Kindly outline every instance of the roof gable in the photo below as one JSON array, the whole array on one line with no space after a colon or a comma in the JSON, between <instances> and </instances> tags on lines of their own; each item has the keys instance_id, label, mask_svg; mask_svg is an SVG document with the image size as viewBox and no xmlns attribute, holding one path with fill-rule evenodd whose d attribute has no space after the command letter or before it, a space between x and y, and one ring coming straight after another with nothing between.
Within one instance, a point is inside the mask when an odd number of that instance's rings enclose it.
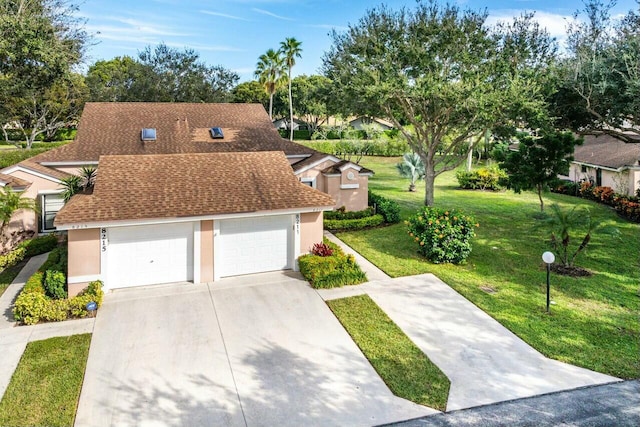
<instances>
[{"instance_id":1,"label":"roof gable","mask_svg":"<svg viewBox=\"0 0 640 427\"><path fill-rule=\"evenodd\" d=\"M330 196L302 184L296 179L283 152L262 152L258 153L202 153L163 155L119 156L101 156L95 187L92 195L76 195L56 216L56 226L67 224L167 218L178 218L332 206L336 203Z\"/></svg>"}]
</instances>

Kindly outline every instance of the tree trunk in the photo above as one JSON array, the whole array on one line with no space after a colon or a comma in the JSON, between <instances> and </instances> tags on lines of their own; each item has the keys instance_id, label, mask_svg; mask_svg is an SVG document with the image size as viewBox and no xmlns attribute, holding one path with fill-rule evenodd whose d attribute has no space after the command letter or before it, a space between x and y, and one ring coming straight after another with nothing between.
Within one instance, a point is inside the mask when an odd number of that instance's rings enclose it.
<instances>
[{"instance_id":1,"label":"tree trunk","mask_svg":"<svg viewBox=\"0 0 640 427\"><path fill-rule=\"evenodd\" d=\"M544 202L542 196L542 185L538 184L539 185L536 185L538 195L540 202L540 207L542 213L544 210Z\"/></svg>"},{"instance_id":2,"label":"tree trunk","mask_svg":"<svg viewBox=\"0 0 640 427\"><path fill-rule=\"evenodd\" d=\"M434 192L435 172L434 168L432 164L426 164L425 167L425 198L424 202L425 206L429 206L430 207L434 205Z\"/></svg>"},{"instance_id":3,"label":"tree trunk","mask_svg":"<svg viewBox=\"0 0 640 427\"><path fill-rule=\"evenodd\" d=\"M469 148L467 155L466 167L466 171L469 172L471 172L472 167L473 155L473 146L472 144Z\"/></svg>"},{"instance_id":4,"label":"tree trunk","mask_svg":"<svg viewBox=\"0 0 640 427\"><path fill-rule=\"evenodd\" d=\"M293 118L292 97L292 92L291 71L291 67L289 67L289 73L288 78L289 76L288 89L289 102L290 116L290 141L293 141L294 129Z\"/></svg>"},{"instance_id":5,"label":"tree trunk","mask_svg":"<svg viewBox=\"0 0 640 427\"><path fill-rule=\"evenodd\" d=\"M269 116L271 121L273 122L272 110L273 108L273 99L274 93L270 93L269 110Z\"/></svg>"}]
</instances>

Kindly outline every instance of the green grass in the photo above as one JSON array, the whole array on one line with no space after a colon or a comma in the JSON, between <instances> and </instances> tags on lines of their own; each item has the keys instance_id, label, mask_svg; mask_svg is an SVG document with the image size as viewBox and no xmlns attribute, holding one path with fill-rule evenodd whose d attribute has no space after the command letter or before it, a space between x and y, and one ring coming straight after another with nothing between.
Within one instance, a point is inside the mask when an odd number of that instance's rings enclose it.
<instances>
[{"instance_id":1,"label":"green grass","mask_svg":"<svg viewBox=\"0 0 640 427\"><path fill-rule=\"evenodd\" d=\"M52 427L73 425L85 369L91 338L90 333L65 337L58 337L29 343L15 372L0 404L0 425L7 427L22 426L48 426Z\"/></svg>"},{"instance_id":2,"label":"green grass","mask_svg":"<svg viewBox=\"0 0 640 427\"><path fill-rule=\"evenodd\" d=\"M26 260L24 260L11 267L7 268L0 273L0 297L3 294L19 273L26 263Z\"/></svg>"},{"instance_id":3,"label":"green grass","mask_svg":"<svg viewBox=\"0 0 640 427\"><path fill-rule=\"evenodd\" d=\"M499 193L459 190L453 173L442 174L436 181L435 204L441 207L461 209L473 215L480 224L473 242L473 250L465 265L433 264L418 256L416 245L408 235L404 224L362 231L339 233L339 237L392 277L433 273L546 356L565 362L626 379L640 378L640 323L637 316L640 311L639 277L640 226L620 218L609 207L569 196L549 194L544 196L546 204L557 203L564 207L583 205L589 207L593 216L619 228L622 234L621 240L595 235L585 253L578 258L577 264L592 271L594 276L586 278L572 278L553 274L551 278L551 295L556 304L551 307L551 315L545 314L546 276L540 254L549 249L543 230L535 228L535 215L540 211L537 196L532 193L515 194L509 191ZM423 204L424 184L419 185L416 193L407 192L408 181L399 177L394 167L399 158L365 158L360 164L377 172L370 182L370 188L384 196L395 200L401 205L403 218L407 218ZM497 291L492 294L486 293L480 287L491 287Z\"/></svg>"},{"instance_id":4,"label":"green grass","mask_svg":"<svg viewBox=\"0 0 640 427\"><path fill-rule=\"evenodd\" d=\"M62 141L64 142L48 143L40 143L34 146L39 148L25 149L20 149L13 146L1 146L0 153L0 169L16 164L22 161L70 142L72 141ZM10 148L3 148L8 147Z\"/></svg>"},{"instance_id":5,"label":"green grass","mask_svg":"<svg viewBox=\"0 0 640 427\"><path fill-rule=\"evenodd\" d=\"M395 395L445 412L449 392L450 382L444 374L400 329L368 295L358 296L328 301L328 305L389 388Z\"/></svg>"}]
</instances>

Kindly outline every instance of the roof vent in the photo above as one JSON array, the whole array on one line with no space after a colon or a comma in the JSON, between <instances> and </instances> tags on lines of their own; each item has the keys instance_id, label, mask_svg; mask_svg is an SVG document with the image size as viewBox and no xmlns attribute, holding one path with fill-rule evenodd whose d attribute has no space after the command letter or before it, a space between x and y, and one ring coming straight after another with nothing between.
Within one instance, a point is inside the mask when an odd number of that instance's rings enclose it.
<instances>
[{"instance_id":1,"label":"roof vent","mask_svg":"<svg viewBox=\"0 0 640 427\"><path fill-rule=\"evenodd\" d=\"M156 129L154 128L143 128L141 132L141 140L144 141L155 141L156 139Z\"/></svg>"},{"instance_id":2,"label":"roof vent","mask_svg":"<svg viewBox=\"0 0 640 427\"><path fill-rule=\"evenodd\" d=\"M223 139L224 137L223 133L222 128L218 127L211 127L210 130L211 137L214 139Z\"/></svg>"}]
</instances>

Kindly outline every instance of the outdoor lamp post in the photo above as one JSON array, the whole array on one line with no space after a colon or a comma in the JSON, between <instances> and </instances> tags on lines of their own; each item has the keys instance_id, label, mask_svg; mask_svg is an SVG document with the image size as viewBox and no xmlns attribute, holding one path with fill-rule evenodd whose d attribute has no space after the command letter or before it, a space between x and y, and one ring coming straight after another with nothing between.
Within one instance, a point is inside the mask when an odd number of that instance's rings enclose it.
<instances>
[{"instance_id":1,"label":"outdoor lamp post","mask_svg":"<svg viewBox=\"0 0 640 427\"><path fill-rule=\"evenodd\" d=\"M542 259L547 265L547 273L546 288L547 292L546 297L546 310L548 314L550 311L550 271L551 265L555 260L555 255L551 252L547 251L542 254Z\"/></svg>"}]
</instances>

